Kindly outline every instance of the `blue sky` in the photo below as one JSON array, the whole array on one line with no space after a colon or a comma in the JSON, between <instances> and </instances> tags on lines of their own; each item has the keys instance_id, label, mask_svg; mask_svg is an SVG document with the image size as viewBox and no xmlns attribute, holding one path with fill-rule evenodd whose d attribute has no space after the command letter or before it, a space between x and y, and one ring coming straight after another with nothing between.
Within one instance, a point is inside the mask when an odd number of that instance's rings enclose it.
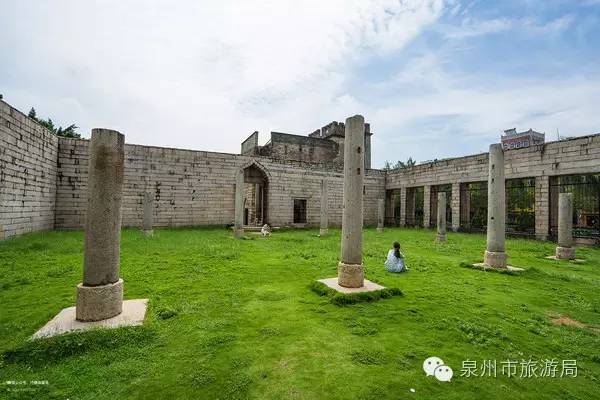
<instances>
[{"instance_id":1,"label":"blue sky","mask_svg":"<svg viewBox=\"0 0 600 400\"><path fill-rule=\"evenodd\" d=\"M599 101L600 85L600 0L564 1L560 0L486 1L433 0L227 1L180 1L176 7L165 1L42 2L29 0L4 4L0 24L0 91L8 103L26 112L34 105L41 117L50 116L62 125L77 123L85 137L93 126L120 129L128 142L215 151L238 152L241 140L257 129L264 144L271 130L305 134L332 121L360 112L372 125L374 166L411 156L420 161L483 152L507 128L546 132L548 140L556 140L558 130L563 137L600 133Z\"/></svg>"}]
</instances>

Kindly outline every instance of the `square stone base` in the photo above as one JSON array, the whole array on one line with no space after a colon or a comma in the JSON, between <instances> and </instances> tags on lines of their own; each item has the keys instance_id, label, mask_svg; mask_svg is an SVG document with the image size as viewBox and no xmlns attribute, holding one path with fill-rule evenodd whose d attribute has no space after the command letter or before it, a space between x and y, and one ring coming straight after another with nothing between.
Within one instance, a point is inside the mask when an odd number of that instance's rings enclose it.
<instances>
[{"instance_id":1,"label":"square stone base","mask_svg":"<svg viewBox=\"0 0 600 400\"><path fill-rule=\"evenodd\" d=\"M123 301L121 313L114 317L99 321L87 322L83 322L76 320L76 307L69 307L62 310L51 320L31 337L31 339L37 339L46 337L50 337L75 331L89 330L95 328L114 328L126 326L133 326L142 325L145 317L148 299L136 299Z\"/></svg>"},{"instance_id":2,"label":"square stone base","mask_svg":"<svg viewBox=\"0 0 600 400\"><path fill-rule=\"evenodd\" d=\"M584 263L585 261L584 259L580 259L576 258L572 259L567 259L557 258L556 255L551 255L553 256L546 256L545 259L548 259L558 261L570 261L576 263Z\"/></svg>"},{"instance_id":3,"label":"square stone base","mask_svg":"<svg viewBox=\"0 0 600 400\"><path fill-rule=\"evenodd\" d=\"M523 268L515 267L508 265L504 268L500 267L494 267L484 263L477 263L472 265L474 268L484 270L490 269L499 270L504 270L512 272L521 272L525 270Z\"/></svg>"},{"instance_id":4,"label":"square stone base","mask_svg":"<svg viewBox=\"0 0 600 400\"><path fill-rule=\"evenodd\" d=\"M329 278L317 280L330 288L335 290L338 292L346 294L353 293L370 292L384 289L386 288L364 278L364 283L362 287L354 288L343 287L338 284L338 277Z\"/></svg>"}]
</instances>

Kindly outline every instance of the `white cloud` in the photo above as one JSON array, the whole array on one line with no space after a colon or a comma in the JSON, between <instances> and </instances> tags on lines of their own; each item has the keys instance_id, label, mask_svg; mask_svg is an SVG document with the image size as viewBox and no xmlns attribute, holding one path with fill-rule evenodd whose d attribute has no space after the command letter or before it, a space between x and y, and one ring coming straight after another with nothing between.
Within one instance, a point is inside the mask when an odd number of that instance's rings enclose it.
<instances>
[{"instance_id":1,"label":"white cloud","mask_svg":"<svg viewBox=\"0 0 600 400\"><path fill-rule=\"evenodd\" d=\"M509 31L515 31L520 34L525 33L539 35L552 35L562 32L570 27L575 20L572 15L565 15L549 21L543 21L533 18L516 18L512 19L508 18L482 19L478 19L470 17L465 17L460 25L456 26L444 25L441 29L447 39L465 39L473 37L480 36Z\"/></svg>"},{"instance_id":2,"label":"white cloud","mask_svg":"<svg viewBox=\"0 0 600 400\"><path fill-rule=\"evenodd\" d=\"M50 115L65 123L78 122L85 135L92 127L103 126L123 130L129 142L234 152L245 135L258 128L264 135L271 129L306 133L330 121L360 111L345 89L350 72L371 56L398 50L438 17L444 7L441 0L423 0L243 1L189 2L134 1L112 1L94 2L64 1L48 3L18 2L3 7L0 28L3 38L0 51L10 61L4 65L15 79L6 83L5 100L25 109L34 104L41 116Z\"/></svg>"}]
</instances>

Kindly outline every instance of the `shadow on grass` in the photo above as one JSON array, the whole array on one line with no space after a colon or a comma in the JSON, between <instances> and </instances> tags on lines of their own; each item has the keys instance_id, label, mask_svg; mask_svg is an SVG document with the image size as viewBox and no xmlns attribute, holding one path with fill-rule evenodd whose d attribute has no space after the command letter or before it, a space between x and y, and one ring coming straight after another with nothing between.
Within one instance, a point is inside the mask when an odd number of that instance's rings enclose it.
<instances>
[{"instance_id":1,"label":"shadow on grass","mask_svg":"<svg viewBox=\"0 0 600 400\"><path fill-rule=\"evenodd\" d=\"M47 338L35 340L30 340L18 347L3 353L2 357L6 363L16 363L23 364L33 367L39 367L60 362L71 357L103 350L114 350L121 347L131 346L138 348L156 340L157 334L154 329L143 327L126 327L117 329L101 329L84 332L78 332Z\"/></svg>"}]
</instances>

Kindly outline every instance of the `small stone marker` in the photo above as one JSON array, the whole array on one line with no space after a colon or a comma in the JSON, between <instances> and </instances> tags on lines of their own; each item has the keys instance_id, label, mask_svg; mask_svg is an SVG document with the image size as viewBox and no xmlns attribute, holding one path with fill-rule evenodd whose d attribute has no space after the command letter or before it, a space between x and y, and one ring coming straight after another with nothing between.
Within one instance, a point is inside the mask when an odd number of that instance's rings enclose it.
<instances>
[{"instance_id":1,"label":"small stone marker","mask_svg":"<svg viewBox=\"0 0 600 400\"><path fill-rule=\"evenodd\" d=\"M154 203L154 198L153 194L149 192L145 192L143 202L143 225L142 229L144 234L147 236L152 236L153 232L153 225L154 217L153 213Z\"/></svg>"},{"instance_id":2,"label":"small stone marker","mask_svg":"<svg viewBox=\"0 0 600 400\"><path fill-rule=\"evenodd\" d=\"M385 200L384 198L380 198L379 200L378 198L378 220L377 231L379 232L383 232L384 228L385 208Z\"/></svg>"},{"instance_id":3,"label":"small stone marker","mask_svg":"<svg viewBox=\"0 0 600 400\"><path fill-rule=\"evenodd\" d=\"M558 244L555 255L556 259L566 259L570 260L575 259L575 249L573 246L572 225L573 217L573 208L572 193L560 193L558 201Z\"/></svg>"},{"instance_id":4,"label":"small stone marker","mask_svg":"<svg viewBox=\"0 0 600 400\"><path fill-rule=\"evenodd\" d=\"M322 237L328 233L328 183L326 179L322 179L321 184L321 192L320 215L320 229L319 233Z\"/></svg>"},{"instance_id":5,"label":"small stone marker","mask_svg":"<svg viewBox=\"0 0 600 400\"><path fill-rule=\"evenodd\" d=\"M436 240L439 242L446 242L446 192L439 192L437 202L437 233Z\"/></svg>"},{"instance_id":6,"label":"small stone marker","mask_svg":"<svg viewBox=\"0 0 600 400\"><path fill-rule=\"evenodd\" d=\"M88 206L86 218L83 282L77 286L77 300L76 307L71 307L63 310L45 326L32 337L34 338L56 335L74 330L87 329L97 326L109 327L140 324L145 316L147 300L131 300L123 303L123 280L119 278L122 189L124 172L124 136L118 132L105 129L93 129L89 149L88 194Z\"/></svg>"}]
</instances>

